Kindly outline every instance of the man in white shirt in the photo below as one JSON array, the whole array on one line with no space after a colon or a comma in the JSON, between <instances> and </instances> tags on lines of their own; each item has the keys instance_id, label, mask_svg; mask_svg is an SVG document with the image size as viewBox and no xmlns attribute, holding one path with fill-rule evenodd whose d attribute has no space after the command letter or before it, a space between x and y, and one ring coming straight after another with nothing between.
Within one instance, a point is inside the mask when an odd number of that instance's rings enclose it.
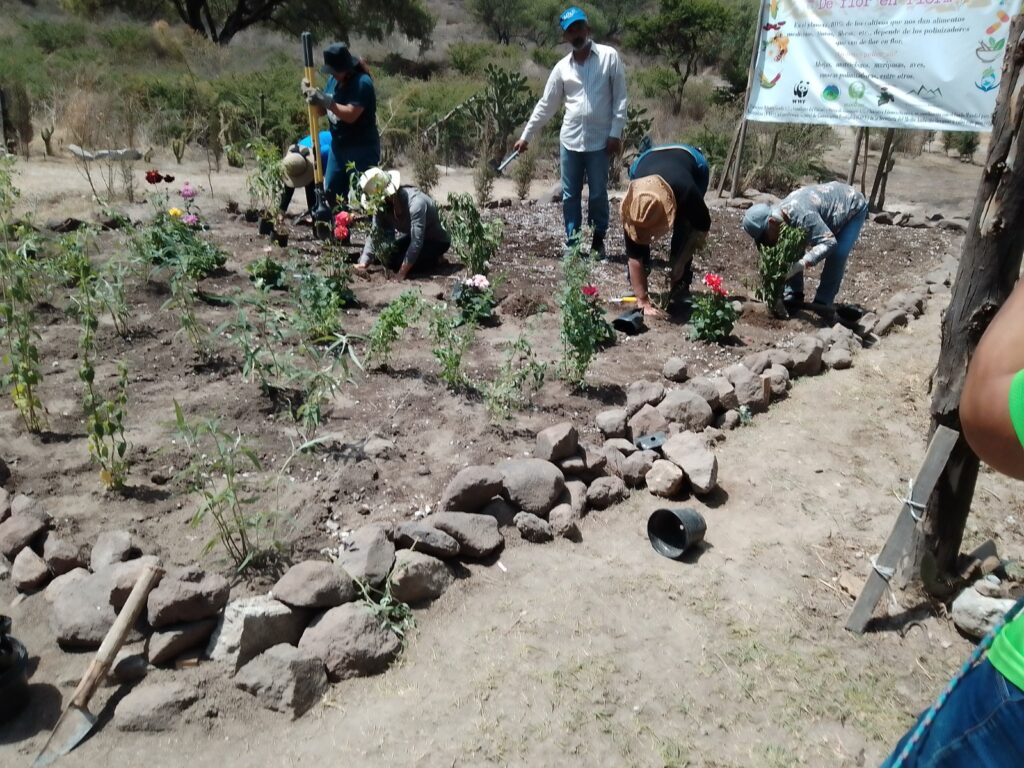
<instances>
[{"instance_id":1,"label":"man in white shirt","mask_svg":"<svg viewBox=\"0 0 1024 768\"><path fill-rule=\"evenodd\" d=\"M608 227L609 207L607 188L609 161L621 150L621 137L626 123L627 103L624 67L617 51L611 47L594 43L586 15L578 7L569 7L559 18L564 39L574 50L556 64L521 136L513 147L523 153L542 127L558 110L564 98L565 110L560 133L563 213L568 245L572 245L582 226L582 189L585 176L589 189L588 221L594 228L593 250L600 259L604 257L604 237Z\"/></svg>"}]
</instances>

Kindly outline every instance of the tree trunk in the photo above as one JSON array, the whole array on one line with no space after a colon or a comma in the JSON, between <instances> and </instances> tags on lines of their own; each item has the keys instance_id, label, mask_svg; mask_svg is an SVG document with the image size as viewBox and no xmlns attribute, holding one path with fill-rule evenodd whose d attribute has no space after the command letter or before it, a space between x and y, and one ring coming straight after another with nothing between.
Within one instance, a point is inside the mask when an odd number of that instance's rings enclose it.
<instances>
[{"instance_id":1,"label":"tree trunk","mask_svg":"<svg viewBox=\"0 0 1024 768\"><path fill-rule=\"evenodd\" d=\"M894 146L890 150L889 156L886 161L885 172L882 179L876 203L878 211L884 210L886 194L887 182L895 164L895 160L894 156L895 150Z\"/></svg>"},{"instance_id":2,"label":"tree trunk","mask_svg":"<svg viewBox=\"0 0 1024 768\"><path fill-rule=\"evenodd\" d=\"M872 187L869 203L869 210L873 211L877 211L876 202L882 179L886 171L888 160L892 147L895 129L889 128L886 132L874 181Z\"/></svg>"},{"instance_id":3,"label":"tree trunk","mask_svg":"<svg viewBox=\"0 0 1024 768\"><path fill-rule=\"evenodd\" d=\"M852 186L856 178L856 172L858 164L861 144L864 137L865 128L858 128L856 133L854 150L852 154L850 169L847 178L847 184Z\"/></svg>"},{"instance_id":4,"label":"tree trunk","mask_svg":"<svg viewBox=\"0 0 1024 768\"><path fill-rule=\"evenodd\" d=\"M968 363L983 332L1010 293L1019 275L1024 237L1024 177L1024 15L1017 14L1011 22L989 150L963 247L950 303L943 319L940 355L933 381L931 433L941 424L960 431L959 403ZM923 524L925 550L934 557L940 577L954 573L979 469L979 460L961 437L930 499Z\"/></svg>"},{"instance_id":5,"label":"tree trunk","mask_svg":"<svg viewBox=\"0 0 1024 768\"><path fill-rule=\"evenodd\" d=\"M870 143L870 128L864 128L864 157L861 169L860 190L862 194L866 194L866 175L868 167Z\"/></svg>"}]
</instances>

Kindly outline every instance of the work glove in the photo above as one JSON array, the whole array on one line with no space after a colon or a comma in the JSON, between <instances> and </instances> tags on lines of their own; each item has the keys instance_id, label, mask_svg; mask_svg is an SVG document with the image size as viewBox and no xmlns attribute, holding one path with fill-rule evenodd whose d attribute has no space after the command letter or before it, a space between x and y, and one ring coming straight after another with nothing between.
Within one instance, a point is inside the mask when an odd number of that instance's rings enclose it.
<instances>
[{"instance_id":1,"label":"work glove","mask_svg":"<svg viewBox=\"0 0 1024 768\"><path fill-rule=\"evenodd\" d=\"M302 81L302 93L308 104L318 107L326 111L330 112L330 107L334 104L334 100L324 92L312 86L305 77Z\"/></svg>"},{"instance_id":2,"label":"work glove","mask_svg":"<svg viewBox=\"0 0 1024 768\"><path fill-rule=\"evenodd\" d=\"M788 280L801 273L804 271L805 267L803 260L798 260L791 265L786 275L785 279Z\"/></svg>"}]
</instances>

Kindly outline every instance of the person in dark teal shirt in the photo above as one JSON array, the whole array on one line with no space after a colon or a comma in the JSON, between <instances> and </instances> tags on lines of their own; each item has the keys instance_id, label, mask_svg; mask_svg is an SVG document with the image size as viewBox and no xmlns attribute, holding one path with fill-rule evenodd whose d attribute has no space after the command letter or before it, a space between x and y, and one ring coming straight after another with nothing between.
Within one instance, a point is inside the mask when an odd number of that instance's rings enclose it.
<instances>
[{"instance_id":1,"label":"person in dark teal shirt","mask_svg":"<svg viewBox=\"0 0 1024 768\"><path fill-rule=\"evenodd\" d=\"M376 119L376 97L374 84L365 62L352 54L345 43L335 43L324 49L324 65L320 71L329 77L323 91L303 79L302 91L307 102L320 109L327 115L330 126L331 139L330 156L325 172L324 186L331 206L340 198L340 207L347 207L350 182L349 163L360 173L380 164L380 139Z\"/></svg>"}]
</instances>

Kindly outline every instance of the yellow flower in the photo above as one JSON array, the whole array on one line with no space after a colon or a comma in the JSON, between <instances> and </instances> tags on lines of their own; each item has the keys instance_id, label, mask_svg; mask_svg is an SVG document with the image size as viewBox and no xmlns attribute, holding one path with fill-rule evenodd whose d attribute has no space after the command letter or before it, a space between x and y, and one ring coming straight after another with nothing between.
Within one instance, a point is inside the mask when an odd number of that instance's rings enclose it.
<instances>
[{"instance_id":1,"label":"yellow flower","mask_svg":"<svg viewBox=\"0 0 1024 768\"><path fill-rule=\"evenodd\" d=\"M184 212L180 209L176 207L173 207L168 210L168 215L176 219L181 217Z\"/></svg>"}]
</instances>

